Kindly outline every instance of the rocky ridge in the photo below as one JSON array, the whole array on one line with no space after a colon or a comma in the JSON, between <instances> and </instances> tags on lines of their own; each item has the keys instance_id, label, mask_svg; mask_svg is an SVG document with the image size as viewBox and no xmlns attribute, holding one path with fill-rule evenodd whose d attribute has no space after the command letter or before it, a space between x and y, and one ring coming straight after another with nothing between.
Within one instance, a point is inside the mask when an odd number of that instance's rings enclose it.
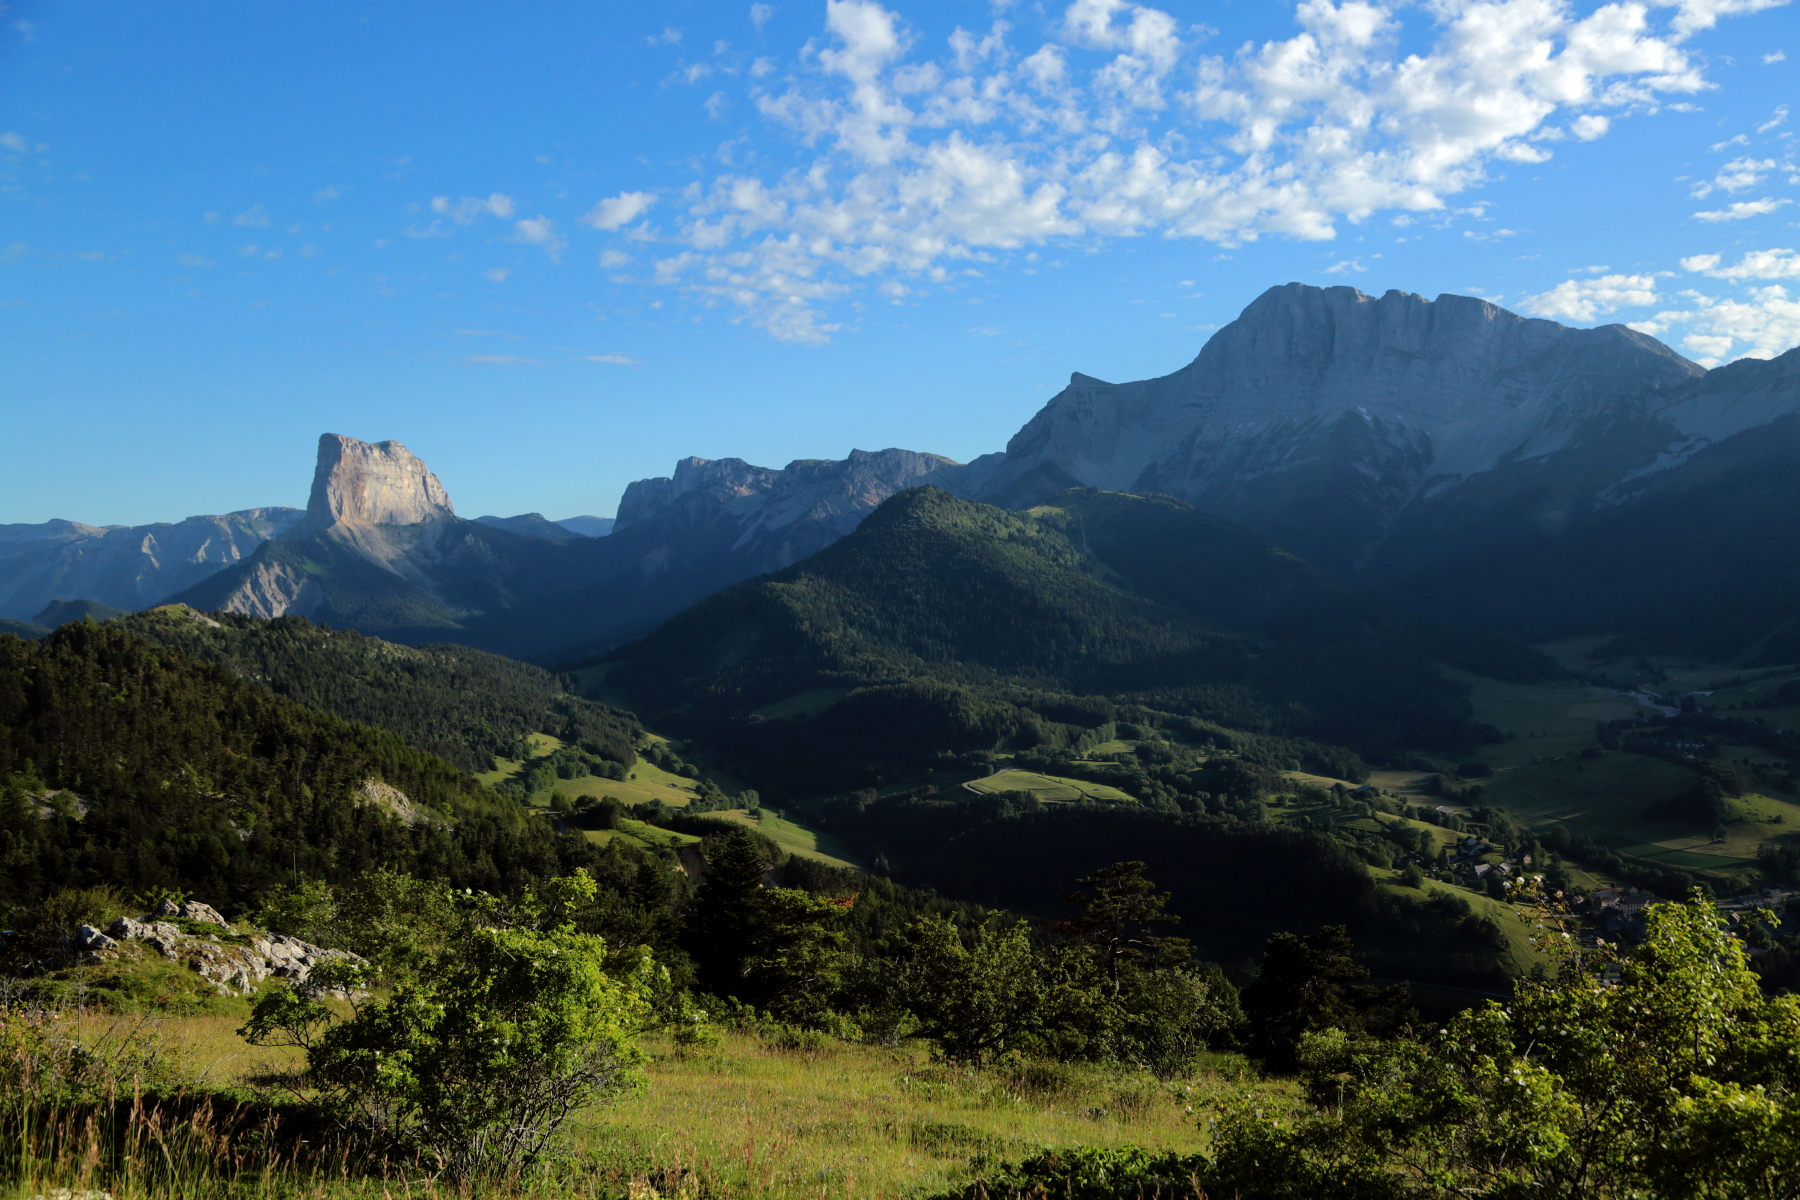
<instances>
[{"instance_id":1,"label":"rocky ridge","mask_svg":"<svg viewBox=\"0 0 1800 1200\"><path fill-rule=\"evenodd\" d=\"M281 933L241 933L210 906L191 900L178 905L165 899L154 912L137 919L119 917L104 932L86 924L80 927L71 949L79 952L78 962L93 964L115 961L149 951L172 961L182 962L223 995L250 995L266 979L277 978L303 985L319 964L333 960L364 962L358 955L322 948ZM203 933L180 927L175 920L212 928ZM323 989L323 994L349 998L341 989Z\"/></svg>"}]
</instances>

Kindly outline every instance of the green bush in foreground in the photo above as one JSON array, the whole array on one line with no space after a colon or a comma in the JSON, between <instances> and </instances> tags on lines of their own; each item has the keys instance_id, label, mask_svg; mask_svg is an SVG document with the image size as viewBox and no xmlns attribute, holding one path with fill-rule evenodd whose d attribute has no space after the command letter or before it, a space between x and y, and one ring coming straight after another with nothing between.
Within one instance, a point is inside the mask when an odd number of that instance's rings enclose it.
<instances>
[{"instance_id":1,"label":"green bush in foreground","mask_svg":"<svg viewBox=\"0 0 1800 1200\"><path fill-rule=\"evenodd\" d=\"M454 956L446 956L431 975L403 985L387 1001L359 1001L350 1019L339 1021L314 987L272 991L259 1002L243 1032L254 1044L291 1044L306 1048L308 1082L326 1114L383 1150L418 1156L454 1178L508 1174L539 1163L573 1112L640 1082L634 1067L642 1057L632 1038L649 1012L651 959L646 951L640 976L621 978L606 973L606 943L565 923L544 929L475 927ZM546 886L549 910L593 900L594 880L580 873ZM356 986L355 970L321 968L322 983Z\"/></svg>"},{"instance_id":2,"label":"green bush in foreground","mask_svg":"<svg viewBox=\"0 0 1800 1200\"><path fill-rule=\"evenodd\" d=\"M962 1200L1034 1196L1089 1198L1209 1195L1261 1200L1784 1200L1800 1196L1800 997L1763 998L1740 943L1724 931L1713 905L1696 895L1690 902L1653 907L1642 946L1578 951L1553 920L1545 942L1563 946L1561 979L1520 984L1515 1002L1464 1012L1435 1038L1402 1037L1383 1042L1331 1028L1310 1033L1299 1048L1312 1110L1282 1114L1247 1096L1213 1113L1214 1154L1189 1156L1111 1151L1057 1151L999 1169L951 1195Z\"/></svg>"}]
</instances>

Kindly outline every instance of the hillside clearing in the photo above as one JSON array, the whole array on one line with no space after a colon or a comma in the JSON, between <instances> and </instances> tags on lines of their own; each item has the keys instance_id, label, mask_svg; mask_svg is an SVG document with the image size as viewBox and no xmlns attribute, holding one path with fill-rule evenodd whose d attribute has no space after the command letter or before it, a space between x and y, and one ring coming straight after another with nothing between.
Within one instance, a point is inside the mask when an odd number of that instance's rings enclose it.
<instances>
[{"instance_id":1,"label":"hillside clearing","mask_svg":"<svg viewBox=\"0 0 1800 1200\"><path fill-rule=\"evenodd\" d=\"M1103 784L1007 768L981 779L965 782L962 786L971 791L983 794L1009 790L1029 792L1042 802L1075 802L1083 800L1136 804L1135 798L1117 788Z\"/></svg>"}]
</instances>

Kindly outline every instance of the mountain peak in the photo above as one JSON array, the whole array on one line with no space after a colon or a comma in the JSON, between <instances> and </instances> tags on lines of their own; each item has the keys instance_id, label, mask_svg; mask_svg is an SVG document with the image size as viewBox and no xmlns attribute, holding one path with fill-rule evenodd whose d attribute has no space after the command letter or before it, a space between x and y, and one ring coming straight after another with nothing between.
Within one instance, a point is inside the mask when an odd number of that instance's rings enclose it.
<instances>
[{"instance_id":1,"label":"mountain peak","mask_svg":"<svg viewBox=\"0 0 1800 1200\"><path fill-rule=\"evenodd\" d=\"M439 480L422 461L396 440L371 443L329 433L321 435L314 479L303 530L312 534L336 525L413 525L454 517L453 505Z\"/></svg>"}]
</instances>

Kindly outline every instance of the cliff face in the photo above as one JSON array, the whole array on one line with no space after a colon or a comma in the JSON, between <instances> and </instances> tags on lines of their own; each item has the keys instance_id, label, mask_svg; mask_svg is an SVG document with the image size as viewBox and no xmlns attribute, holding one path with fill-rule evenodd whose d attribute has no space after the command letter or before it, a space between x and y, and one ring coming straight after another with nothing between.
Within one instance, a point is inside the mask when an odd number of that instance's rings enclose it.
<instances>
[{"instance_id":1,"label":"cliff face","mask_svg":"<svg viewBox=\"0 0 1800 1200\"><path fill-rule=\"evenodd\" d=\"M338 525L416 525L455 517L452 503L437 477L414 455L397 441L369 443L330 433L321 435L314 479L305 520L293 530L293 536L308 536Z\"/></svg>"},{"instance_id":2,"label":"cliff face","mask_svg":"<svg viewBox=\"0 0 1800 1200\"><path fill-rule=\"evenodd\" d=\"M1432 301L1394 290L1376 299L1347 286L1321 289L1294 284L1270 289L1209 341L1192 363L1169 376L1115 385L1080 374L1018 433L973 489L979 497L997 497L1032 477L1118 490L1167 492L1213 512L1266 529L1304 555L1343 573L1369 565L1409 508L1513 461L1537 461L1590 447L1600 436L1632 443L1619 475L1633 468L1645 431L1667 441L1674 429L1660 411L1705 373L1658 342L1617 325L1586 331L1517 316L1481 299L1446 295ZM1048 498L1012 494L1011 503Z\"/></svg>"},{"instance_id":3,"label":"cliff face","mask_svg":"<svg viewBox=\"0 0 1800 1200\"><path fill-rule=\"evenodd\" d=\"M798 460L779 470L755 466L738 459L708 460L689 457L678 462L673 476L638 481L628 486L621 502L613 537L632 532L666 546L654 556L671 562L687 556L685 544L704 532L705 541L731 558L732 581L793 564L852 532L868 513L898 491L928 483L944 484L960 479L966 468L942 456L897 449L874 452L852 450L845 460Z\"/></svg>"}]
</instances>

